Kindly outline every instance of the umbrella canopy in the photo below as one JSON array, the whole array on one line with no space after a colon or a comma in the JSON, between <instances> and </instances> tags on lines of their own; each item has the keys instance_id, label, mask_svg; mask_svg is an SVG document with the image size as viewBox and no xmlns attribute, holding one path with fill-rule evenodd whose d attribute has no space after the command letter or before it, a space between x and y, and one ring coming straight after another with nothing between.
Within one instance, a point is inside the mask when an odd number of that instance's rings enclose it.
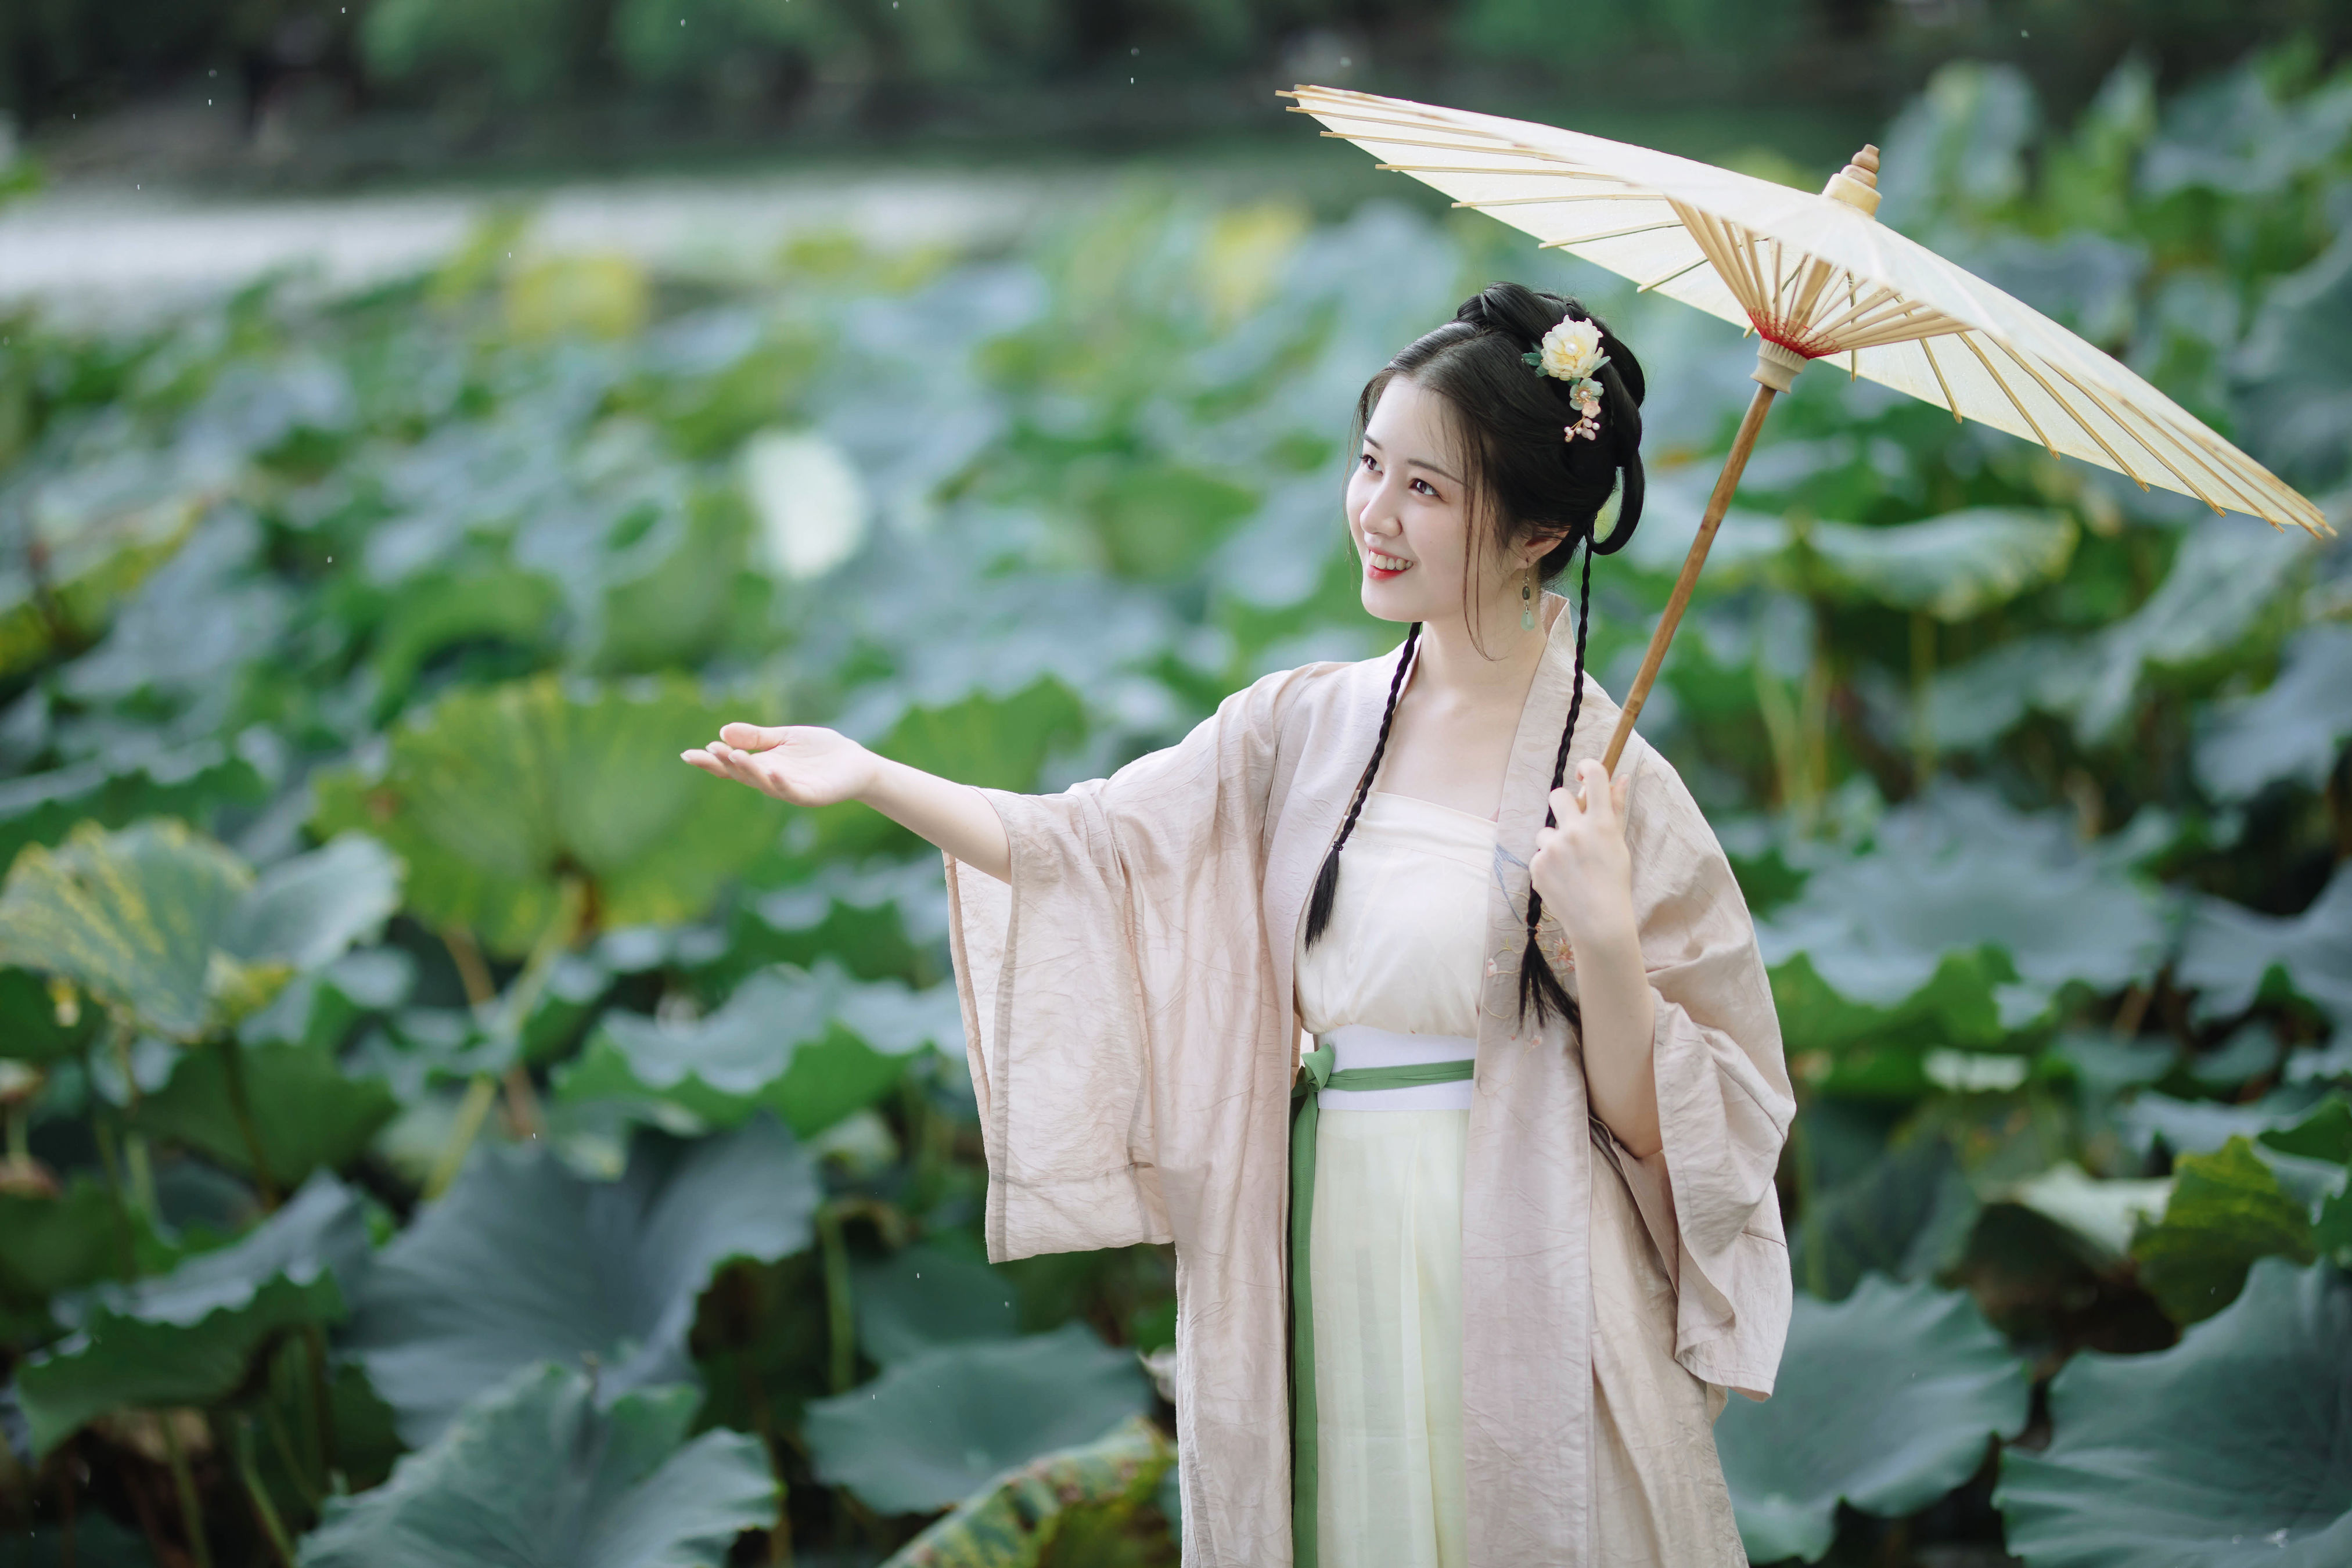
<instances>
[{"instance_id":1,"label":"umbrella canopy","mask_svg":"<svg viewBox=\"0 0 2352 1568\"><path fill-rule=\"evenodd\" d=\"M1648 689L1773 395L1815 358L1981 423L2208 504L2322 534L2335 532L2318 508L2122 364L2039 312L1875 220L1877 152L1866 147L1818 195L1646 148L1549 126L1305 84L1284 95L1340 137L1454 198L1557 247L1759 334L1758 390L1606 756L1612 769Z\"/></svg>"}]
</instances>

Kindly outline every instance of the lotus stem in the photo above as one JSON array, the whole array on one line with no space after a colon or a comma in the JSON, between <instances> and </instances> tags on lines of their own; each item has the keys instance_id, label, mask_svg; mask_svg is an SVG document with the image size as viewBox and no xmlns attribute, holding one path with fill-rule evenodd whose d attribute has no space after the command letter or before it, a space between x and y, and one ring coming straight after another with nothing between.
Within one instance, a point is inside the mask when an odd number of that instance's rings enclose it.
<instances>
[{"instance_id":1,"label":"lotus stem","mask_svg":"<svg viewBox=\"0 0 2352 1568\"><path fill-rule=\"evenodd\" d=\"M494 980L479 946L469 931L455 925L443 929L440 934L452 960L469 1004L478 1013L485 1013L495 1002L497 991Z\"/></svg>"},{"instance_id":2,"label":"lotus stem","mask_svg":"<svg viewBox=\"0 0 2352 1568\"><path fill-rule=\"evenodd\" d=\"M301 1492L304 1505L315 1513L323 1495L312 1483L311 1471L318 1467L309 1463L298 1452L276 1398L265 1398L261 1404L263 1426L278 1459Z\"/></svg>"},{"instance_id":3,"label":"lotus stem","mask_svg":"<svg viewBox=\"0 0 2352 1568\"><path fill-rule=\"evenodd\" d=\"M212 1568L213 1561L205 1531L200 1499L171 1409L154 1411L163 1436L169 1468L175 1489L190 1552L199 1568Z\"/></svg>"},{"instance_id":4,"label":"lotus stem","mask_svg":"<svg viewBox=\"0 0 2352 1568\"><path fill-rule=\"evenodd\" d=\"M460 1104L447 1141L428 1176L423 1194L428 1200L440 1196L455 1179L496 1097L496 1080L487 1073L474 1076Z\"/></svg>"},{"instance_id":5,"label":"lotus stem","mask_svg":"<svg viewBox=\"0 0 2352 1568\"><path fill-rule=\"evenodd\" d=\"M828 1204L819 1207L816 1219L821 1242L828 1320L830 1384L835 1394L845 1392L854 1384L856 1360L854 1304L843 1226L843 1212L837 1205Z\"/></svg>"},{"instance_id":6,"label":"lotus stem","mask_svg":"<svg viewBox=\"0 0 2352 1568\"><path fill-rule=\"evenodd\" d=\"M545 988L555 963L577 937L588 903L585 881L577 876L567 876L560 885L557 907L501 1003L491 991L488 972L470 934L454 927L443 933L478 1015L484 1013L494 1041L504 1047L518 1047L523 1028ZM486 1073L471 1081L448 1140L427 1181L425 1196L436 1197L456 1178L489 1109L498 1086ZM519 1136L536 1139L543 1131L543 1120L525 1067L517 1059L505 1074L510 1119Z\"/></svg>"},{"instance_id":7,"label":"lotus stem","mask_svg":"<svg viewBox=\"0 0 2352 1568\"><path fill-rule=\"evenodd\" d=\"M1936 664L1936 641L1933 622L1924 612L1914 611L1910 618L1910 646L1913 705L1912 741L1915 793L1924 787L1934 773L1936 755L1928 709L1928 696Z\"/></svg>"},{"instance_id":8,"label":"lotus stem","mask_svg":"<svg viewBox=\"0 0 2352 1568\"><path fill-rule=\"evenodd\" d=\"M242 1061L241 1047L233 1035L225 1033L217 1037L216 1047L221 1055L227 1098L252 1166L256 1184L265 1211L276 1211L282 1200L280 1190L272 1173L263 1141L251 1108Z\"/></svg>"},{"instance_id":9,"label":"lotus stem","mask_svg":"<svg viewBox=\"0 0 2352 1568\"><path fill-rule=\"evenodd\" d=\"M344 1489L340 1483L339 1456L331 1384L327 1373L327 1345L322 1329L315 1322L304 1325L302 1334L309 1386L313 1411L313 1427L319 1450L320 1475L329 1490L339 1495Z\"/></svg>"},{"instance_id":10,"label":"lotus stem","mask_svg":"<svg viewBox=\"0 0 2352 1568\"><path fill-rule=\"evenodd\" d=\"M789 1566L794 1560L788 1509L790 1490L765 1386L755 1371L745 1379L754 1427L760 1438L777 1487L776 1522L768 1533L767 1563Z\"/></svg>"},{"instance_id":11,"label":"lotus stem","mask_svg":"<svg viewBox=\"0 0 2352 1568\"><path fill-rule=\"evenodd\" d=\"M294 1568L294 1554L290 1539L255 1464L250 1420L241 1413L233 1416L233 1447L237 1471L257 1520L280 1568Z\"/></svg>"},{"instance_id":12,"label":"lotus stem","mask_svg":"<svg viewBox=\"0 0 2352 1568\"><path fill-rule=\"evenodd\" d=\"M126 1167L130 1184L129 1190L142 1215L153 1224L160 1216L160 1205L155 1188L149 1144L142 1133L135 1131L126 1131L123 1141Z\"/></svg>"},{"instance_id":13,"label":"lotus stem","mask_svg":"<svg viewBox=\"0 0 2352 1568\"><path fill-rule=\"evenodd\" d=\"M139 1271L135 1232L129 1203L125 1194L114 1122L110 1115L93 1113L92 1129L115 1218L119 1253L118 1261L123 1279L136 1279Z\"/></svg>"}]
</instances>

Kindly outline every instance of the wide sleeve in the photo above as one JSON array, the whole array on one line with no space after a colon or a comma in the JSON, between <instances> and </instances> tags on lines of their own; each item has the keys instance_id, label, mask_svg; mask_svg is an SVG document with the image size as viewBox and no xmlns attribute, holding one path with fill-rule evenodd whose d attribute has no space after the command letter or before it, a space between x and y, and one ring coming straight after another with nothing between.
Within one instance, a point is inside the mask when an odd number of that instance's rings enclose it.
<instances>
[{"instance_id":1,"label":"wide sleeve","mask_svg":"<svg viewBox=\"0 0 2352 1568\"><path fill-rule=\"evenodd\" d=\"M1770 1394L1786 1334L1792 1296L1788 1252L1774 1184L1780 1154L1795 1111L1778 1019L1751 917L1727 858L1676 773L1656 752L1637 740L1638 763L1627 814L1634 900L1645 969L1656 998L1653 1061L1664 1147L1639 1162L1621 1149L1619 1163L1677 1285L1677 1362L1700 1379L1762 1399Z\"/></svg>"},{"instance_id":2,"label":"wide sleeve","mask_svg":"<svg viewBox=\"0 0 2352 1568\"><path fill-rule=\"evenodd\" d=\"M982 791L1003 820L1010 846L1010 884L946 857L950 945L990 1176L984 1228L991 1259L1171 1240L1189 1229L1187 1210L1211 1175L1220 1082L1242 1103L1253 1045L1273 1014L1260 897L1267 810L1281 720L1299 669L1274 674L1229 697L1179 743L1055 795Z\"/></svg>"}]
</instances>

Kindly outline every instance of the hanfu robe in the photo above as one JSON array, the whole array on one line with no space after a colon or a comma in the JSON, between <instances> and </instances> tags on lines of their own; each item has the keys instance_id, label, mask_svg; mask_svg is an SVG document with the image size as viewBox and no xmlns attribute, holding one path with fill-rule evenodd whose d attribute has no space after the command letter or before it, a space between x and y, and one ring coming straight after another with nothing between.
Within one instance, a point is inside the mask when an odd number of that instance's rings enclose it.
<instances>
[{"instance_id":1,"label":"hanfu robe","mask_svg":"<svg viewBox=\"0 0 2352 1568\"><path fill-rule=\"evenodd\" d=\"M1292 968L1295 935L1313 881L1373 747L1396 656L1281 670L1230 696L1181 742L1055 795L986 791L1010 841L1010 884L947 859L952 952L990 1175L983 1222L990 1258L1173 1242L1183 1552L1189 1568L1285 1568L1292 1562L1286 1253L1288 1116L1300 1046ZM1664 1149L1637 1161L1590 1113L1577 1039L1563 1019L1522 1025L1516 1004L1528 871L1573 682L1573 616L1546 594L1547 645L1523 708L1504 777L1463 1189L1463 1391L1469 1568L1595 1565L1596 1474L1623 1474L1624 1455L1596 1453L1594 1226L1614 1246L1654 1247L1672 1285L1674 1361L1702 1383L1762 1398L1772 1389L1792 1293L1773 1175L1794 1109L1776 1015L1750 918L1723 852L1674 769L1637 735L1619 763L1633 775L1626 822L1641 948L1655 1004L1654 1072ZM1589 674L1569 768L1604 751L1619 710ZM1547 950L1567 952L1548 919Z\"/></svg>"}]
</instances>

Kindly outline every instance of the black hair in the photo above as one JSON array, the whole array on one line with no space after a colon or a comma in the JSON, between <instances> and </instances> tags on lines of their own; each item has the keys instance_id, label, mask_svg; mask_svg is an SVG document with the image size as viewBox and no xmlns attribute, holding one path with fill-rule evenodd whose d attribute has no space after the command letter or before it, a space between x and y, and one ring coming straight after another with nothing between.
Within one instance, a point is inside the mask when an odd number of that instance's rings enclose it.
<instances>
[{"instance_id":1,"label":"black hair","mask_svg":"<svg viewBox=\"0 0 2352 1568\"><path fill-rule=\"evenodd\" d=\"M1355 412L1356 446L1387 384L1401 375L1439 396L1457 432L1471 512L1471 560L1507 550L1534 537L1555 541L1536 564L1541 578L1554 579L1583 547L1571 698L1549 787L1559 788L1581 707L1592 554L1622 550L1639 523L1643 497L1640 407L1646 388L1639 362L1608 328L1574 299L1505 282L1491 284L1461 305L1451 321L1409 344L1364 385ZM1593 321L1608 363L1599 373L1601 399L1597 439L1565 438L1579 415L1564 383L1524 363L1548 331L1563 320ZM1311 947L1327 926L1336 896L1339 857L1374 781L1422 627L1416 621L1400 651L1374 749L1337 837L1320 868L1307 910L1307 942ZM1580 1015L1538 946L1542 900L1529 884L1519 990L1521 1021L1532 1007L1539 1026L1555 1007L1580 1029ZM1599 513L1612 492L1621 496L1617 520L1605 542L1594 537ZM1548 805L1544 826L1556 823Z\"/></svg>"}]
</instances>

